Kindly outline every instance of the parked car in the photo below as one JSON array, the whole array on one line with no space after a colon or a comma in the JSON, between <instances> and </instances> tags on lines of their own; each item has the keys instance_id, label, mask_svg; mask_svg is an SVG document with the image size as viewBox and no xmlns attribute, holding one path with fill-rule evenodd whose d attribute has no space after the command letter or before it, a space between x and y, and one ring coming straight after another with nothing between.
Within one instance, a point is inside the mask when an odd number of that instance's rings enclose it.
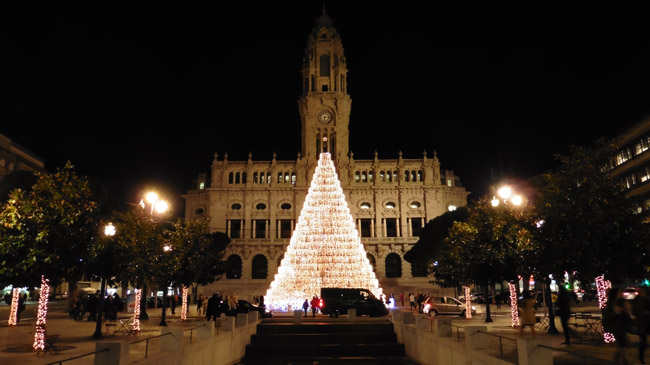
<instances>
[{"instance_id":1,"label":"parked car","mask_svg":"<svg viewBox=\"0 0 650 365\"><path fill-rule=\"evenodd\" d=\"M474 293L472 293L471 292L470 297L471 302L476 302L478 299L478 294ZM458 298L461 302L465 302L465 297L464 295L460 295Z\"/></svg>"},{"instance_id":2,"label":"parked car","mask_svg":"<svg viewBox=\"0 0 650 365\"><path fill-rule=\"evenodd\" d=\"M623 299L628 300L634 300L638 294L638 292L636 288L632 287L629 287L622 290L622 295Z\"/></svg>"},{"instance_id":3,"label":"parked car","mask_svg":"<svg viewBox=\"0 0 650 365\"><path fill-rule=\"evenodd\" d=\"M423 311L431 316L436 316L440 314L456 314L461 316L465 316L466 310L466 305L457 299L452 297L430 297L424 306ZM472 305L471 310L472 314L476 314L476 308Z\"/></svg>"},{"instance_id":4,"label":"parked car","mask_svg":"<svg viewBox=\"0 0 650 365\"><path fill-rule=\"evenodd\" d=\"M271 318L273 315L271 310L265 307L261 307L256 305L251 304L251 303L244 300L238 300L238 307L237 311L240 313L246 313L256 311L259 313L259 318Z\"/></svg>"},{"instance_id":5,"label":"parked car","mask_svg":"<svg viewBox=\"0 0 650 365\"><path fill-rule=\"evenodd\" d=\"M320 309L322 314L328 314L332 317L338 317L339 314L347 314L349 309L356 309L357 315L369 315L373 317L378 317L389 314L384 302L374 296L368 289L358 288L353 289L349 288L321 288L321 297L323 305Z\"/></svg>"}]
</instances>

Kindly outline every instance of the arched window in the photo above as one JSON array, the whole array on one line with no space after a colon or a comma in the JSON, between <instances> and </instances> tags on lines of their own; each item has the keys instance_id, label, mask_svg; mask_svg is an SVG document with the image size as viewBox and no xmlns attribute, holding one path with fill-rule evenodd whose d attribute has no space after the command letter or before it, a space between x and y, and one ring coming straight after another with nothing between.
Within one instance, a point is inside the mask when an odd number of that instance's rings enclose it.
<instances>
[{"instance_id":1,"label":"arched window","mask_svg":"<svg viewBox=\"0 0 650 365\"><path fill-rule=\"evenodd\" d=\"M376 261L374 256L368 253L367 252L367 257L373 269L373 271L376 271Z\"/></svg>"},{"instance_id":2,"label":"arched window","mask_svg":"<svg viewBox=\"0 0 650 365\"><path fill-rule=\"evenodd\" d=\"M234 254L229 256L226 262L226 279L241 279L242 269L242 261L239 255Z\"/></svg>"},{"instance_id":3,"label":"arched window","mask_svg":"<svg viewBox=\"0 0 650 365\"><path fill-rule=\"evenodd\" d=\"M408 170L405 170L404 173L404 178L405 182L409 182L410 180L410 175Z\"/></svg>"},{"instance_id":4,"label":"arched window","mask_svg":"<svg viewBox=\"0 0 650 365\"><path fill-rule=\"evenodd\" d=\"M329 142L331 154L333 160L335 158L336 148L336 141L335 134L333 133L330 134Z\"/></svg>"},{"instance_id":5,"label":"arched window","mask_svg":"<svg viewBox=\"0 0 650 365\"><path fill-rule=\"evenodd\" d=\"M385 173L382 169L382 171L380 171L380 181L385 182Z\"/></svg>"},{"instance_id":6,"label":"arched window","mask_svg":"<svg viewBox=\"0 0 650 365\"><path fill-rule=\"evenodd\" d=\"M245 184L246 184L247 180L247 174L248 173L244 172L242 174L242 183Z\"/></svg>"},{"instance_id":7,"label":"arched window","mask_svg":"<svg viewBox=\"0 0 650 365\"><path fill-rule=\"evenodd\" d=\"M393 181L398 182L398 174L397 176L398 171L396 170L394 170L393 173Z\"/></svg>"},{"instance_id":8,"label":"arched window","mask_svg":"<svg viewBox=\"0 0 650 365\"><path fill-rule=\"evenodd\" d=\"M387 278L398 278L402 276L401 258L398 254L394 253L390 253L385 260L385 270Z\"/></svg>"},{"instance_id":9,"label":"arched window","mask_svg":"<svg viewBox=\"0 0 650 365\"><path fill-rule=\"evenodd\" d=\"M237 172L235 175L235 184L239 184L240 182L240 172Z\"/></svg>"},{"instance_id":10,"label":"arched window","mask_svg":"<svg viewBox=\"0 0 650 365\"><path fill-rule=\"evenodd\" d=\"M252 279L266 279L268 275L268 260L264 255L258 254L253 258L252 263Z\"/></svg>"},{"instance_id":11,"label":"arched window","mask_svg":"<svg viewBox=\"0 0 650 365\"><path fill-rule=\"evenodd\" d=\"M418 170L417 174L418 176L418 181L423 181L422 178L422 170Z\"/></svg>"},{"instance_id":12,"label":"arched window","mask_svg":"<svg viewBox=\"0 0 650 365\"><path fill-rule=\"evenodd\" d=\"M284 183L289 183L290 181L290 177L289 172L285 172L284 175Z\"/></svg>"},{"instance_id":13,"label":"arched window","mask_svg":"<svg viewBox=\"0 0 650 365\"><path fill-rule=\"evenodd\" d=\"M428 270L426 261L418 261L420 262L415 262L411 263L411 271L412 277L426 277L428 272Z\"/></svg>"},{"instance_id":14,"label":"arched window","mask_svg":"<svg viewBox=\"0 0 650 365\"><path fill-rule=\"evenodd\" d=\"M229 184L233 184L234 182L234 176L233 172L231 172L229 173L228 182Z\"/></svg>"},{"instance_id":15,"label":"arched window","mask_svg":"<svg viewBox=\"0 0 650 365\"><path fill-rule=\"evenodd\" d=\"M296 174L297 173L293 172L291 174L291 183L295 185L296 181Z\"/></svg>"},{"instance_id":16,"label":"arched window","mask_svg":"<svg viewBox=\"0 0 650 365\"><path fill-rule=\"evenodd\" d=\"M282 172L279 172L278 174L277 183L282 183L283 176Z\"/></svg>"},{"instance_id":17,"label":"arched window","mask_svg":"<svg viewBox=\"0 0 650 365\"><path fill-rule=\"evenodd\" d=\"M368 176L368 177L369 180L368 180L371 184L373 181L373 171L369 171Z\"/></svg>"},{"instance_id":18,"label":"arched window","mask_svg":"<svg viewBox=\"0 0 650 365\"><path fill-rule=\"evenodd\" d=\"M329 55L325 54L324 54L320 56L320 76L329 76L330 74L330 59Z\"/></svg>"},{"instance_id":19,"label":"arched window","mask_svg":"<svg viewBox=\"0 0 650 365\"><path fill-rule=\"evenodd\" d=\"M360 173L361 172L357 171L355 173L355 182L359 182L360 180Z\"/></svg>"},{"instance_id":20,"label":"arched window","mask_svg":"<svg viewBox=\"0 0 650 365\"><path fill-rule=\"evenodd\" d=\"M393 176L391 171L390 170L386 172L387 176L387 180L388 182L392 182L392 176Z\"/></svg>"},{"instance_id":21,"label":"arched window","mask_svg":"<svg viewBox=\"0 0 650 365\"><path fill-rule=\"evenodd\" d=\"M411 181L415 182L417 181L416 177L416 173L415 170L412 170L411 173Z\"/></svg>"},{"instance_id":22,"label":"arched window","mask_svg":"<svg viewBox=\"0 0 650 365\"><path fill-rule=\"evenodd\" d=\"M259 180L258 179L258 172L254 172L253 177L253 183L257 184Z\"/></svg>"},{"instance_id":23,"label":"arched window","mask_svg":"<svg viewBox=\"0 0 650 365\"><path fill-rule=\"evenodd\" d=\"M367 182L367 172L365 171L363 171L361 176L361 180L363 183Z\"/></svg>"},{"instance_id":24,"label":"arched window","mask_svg":"<svg viewBox=\"0 0 650 365\"><path fill-rule=\"evenodd\" d=\"M271 184L271 174L272 173L268 172L266 174L266 182L267 184Z\"/></svg>"}]
</instances>

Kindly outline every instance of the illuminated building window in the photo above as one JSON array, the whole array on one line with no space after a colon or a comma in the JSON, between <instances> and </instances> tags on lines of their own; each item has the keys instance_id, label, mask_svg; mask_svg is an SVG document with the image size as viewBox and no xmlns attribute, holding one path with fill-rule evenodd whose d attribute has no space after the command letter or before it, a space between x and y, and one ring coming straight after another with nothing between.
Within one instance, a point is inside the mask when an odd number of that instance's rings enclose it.
<instances>
[{"instance_id":1,"label":"illuminated building window","mask_svg":"<svg viewBox=\"0 0 650 365\"><path fill-rule=\"evenodd\" d=\"M447 179L447 184L449 187L453 187L453 180L451 179Z\"/></svg>"},{"instance_id":2,"label":"illuminated building window","mask_svg":"<svg viewBox=\"0 0 650 365\"><path fill-rule=\"evenodd\" d=\"M379 178L380 181L385 182L385 173L382 169L382 171L380 171Z\"/></svg>"},{"instance_id":3,"label":"illuminated building window","mask_svg":"<svg viewBox=\"0 0 650 365\"><path fill-rule=\"evenodd\" d=\"M199 189L202 190L205 188L205 183L203 182L202 181L199 185Z\"/></svg>"},{"instance_id":4,"label":"illuminated building window","mask_svg":"<svg viewBox=\"0 0 650 365\"><path fill-rule=\"evenodd\" d=\"M363 209L369 209L371 208L371 204L367 202L364 202L360 204L360 208Z\"/></svg>"},{"instance_id":5,"label":"illuminated building window","mask_svg":"<svg viewBox=\"0 0 650 365\"><path fill-rule=\"evenodd\" d=\"M396 207L396 203L392 202L389 202L385 204L385 208L390 209L395 209Z\"/></svg>"},{"instance_id":6,"label":"illuminated building window","mask_svg":"<svg viewBox=\"0 0 650 365\"><path fill-rule=\"evenodd\" d=\"M635 155L638 155L648 150L649 147L648 138L643 138L635 147Z\"/></svg>"},{"instance_id":7,"label":"illuminated building window","mask_svg":"<svg viewBox=\"0 0 650 365\"><path fill-rule=\"evenodd\" d=\"M650 178L650 169L647 167L645 167L640 174L640 181L643 182L648 181Z\"/></svg>"},{"instance_id":8,"label":"illuminated building window","mask_svg":"<svg viewBox=\"0 0 650 365\"><path fill-rule=\"evenodd\" d=\"M632 175L630 175L625 178L626 186L628 189L634 187L632 186L636 185L636 177L633 173Z\"/></svg>"},{"instance_id":9,"label":"illuminated building window","mask_svg":"<svg viewBox=\"0 0 650 365\"><path fill-rule=\"evenodd\" d=\"M372 184L373 180L373 172L371 171L369 171L368 176L369 182L371 182Z\"/></svg>"},{"instance_id":10,"label":"illuminated building window","mask_svg":"<svg viewBox=\"0 0 650 365\"><path fill-rule=\"evenodd\" d=\"M412 203L411 201L410 208L415 209L419 208L421 207L421 203L416 201L413 201Z\"/></svg>"},{"instance_id":11,"label":"illuminated building window","mask_svg":"<svg viewBox=\"0 0 650 365\"><path fill-rule=\"evenodd\" d=\"M285 183L289 183L291 182L291 178L289 172L285 172L284 177Z\"/></svg>"},{"instance_id":12,"label":"illuminated building window","mask_svg":"<svg viewBox=\"0 0 650 365\"><path fill-rule=\"evenodd\" d=\"M226 279L241 279L242 267L242 262L241 258L237 255L232 254L234 255L230 255L226 261Z\"/></svg>"},{"instance_id":13,"label":"illuminated building window","mask_svg":"<svg viewBox=\"0 0 650 365\"><path fill-rule=\"evenodd\" d=\"M367 182L367 172L365 171L363 171L361 175L361 180L363 183Z\"/></svg>"},{"instance_id":14,"label":"illuminated building window","mask_svg":"<svg viewBox=\"0 0 650 365\"><path fill-rule=\"evenodd\" d=\"M410 175L409 170L405 170L404 173L404 181L406 182L410 182Z\"/></svg>"},{"instance_id":15,"label":"illuminated building window","mask_svg":"<svg viewBox=\"0 0 650 365\"><path fill-rule=\"evenodd\" d=\"M393 175L391 171L390 170L386 172L387 176L387 178L388 182L392 182L392 177Z\"/></svg>"},{"instance_id":16,"label":"illuminated building window","mask_svg":"<svg viewBox=\"0 0 650 365\"><path fill-rule=\"evenodd\" d=\"M360 180L360 173L361 172L357 171L355 173L355 182L359 182Z\"/></svg>"},{"instance_id":17,"label":"illuminated building window","mask_svg":"<svg viewBox=\"0 0 650 365\"><path fill-rule=\"evenodd\" d=\"M631 153L629 148L627 148L623 150L616 156L616 164L617 166L622 164L632 158Z\"/></svg>"},{"instance_id":18,"label":"illuminated building window","mask_svg":"<svg viewBox=\"0 0 650 365\"><path fill-rule=\"evenodd\" d=\"M258 176L258 172L254 172L253 177L253 183L256 184L259 182Z\"/></svg>"},{"instance_id":19,"label":"illuminated building window","mask_svg":"<svg viewBox=\"0 0 650 365\"><path fill-rule=\"evenodd\" d=\"M279 172L278 175L277 179L277 183L282 183L283 181L283 176L282 172Z\"/></svg>"},{"instance_id":20,"label":"illuminated building window","mask_svg":"<svg viewBox=\"0 0 650 365\"><path fill-rule=\"evenodd\" d=\"M398 172L399 171L395 170L393 172L393 181L398 182Z\"/></svg>"},{"instance_id":21,"label":"illuminated building window","mask_svg":"<svg viewBox=\"0 0 650 365\"><path fill-rule=\"evenodd\" d=\"M291 183L295 185L296 181L296 174L297 173L293 172L291 174Z\"/></svg>"},{"instance_id":22,"label":"illuminated building window","mask_svg":"<svg viewBox=\"0 0 650 365\"><path fill-rule=\"evenodd\" d=\"M418 176L417 177L418 181L423 181L422 178L422 170L418 170L417 173Z\"/></svg>"}]
</instances>

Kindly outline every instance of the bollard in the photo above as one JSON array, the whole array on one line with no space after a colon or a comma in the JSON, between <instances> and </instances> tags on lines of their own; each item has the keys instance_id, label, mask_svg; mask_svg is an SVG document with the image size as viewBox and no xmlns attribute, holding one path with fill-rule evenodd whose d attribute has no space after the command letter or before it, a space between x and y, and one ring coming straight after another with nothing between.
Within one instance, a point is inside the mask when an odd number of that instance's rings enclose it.
<instances>
[{"instance_id":1,"label":"bollard","mask_svg":"<svg viewBox=\"0 0 650 365\"><path fill-rule=\"evenodd\" d=\"M247 313L238 313L236 318L236 322L235 326L237 327L241 327L247 325L248 315Z\"/></svg>"},{"instance_id":2,"label":"bollard","mask_svg":"<svg viewBox=\"0 0 650 365\"><path fill-rule=\"evenodd\" d=\"M294 310L293 313L294 314L293 318L293 322L297 324L302 322L303 311L299 310Z\"/></svg>"},{"instance_id":3,"label":"bollard","mask_svg":"<svg viewBox=\"0 0 650 365\"><path fill-rule=\"evenodd\" d=\"M350 308L352 309L348 309L348 318L350 322L356 322L357 320L357 316L356 309Z\"/></svg>"},{"instance_id":4,"label":"bollard","mask_svg":"<svg viewBox=\"0 0 650 365\"><path fill-rule=\"evenodd\" d=\"M418 314L416 315L415 316L415 323L416 329L426 331L430 331L430 325L429 316L425 314Z\"/></svg>"},{"instance_id":5,"label":"bollard","mask_svg":"<svg viewBox=\"0 0 650 365\"><path fill-rule=\"evenodd\" d=\"M231 316L225 316L220 319L221 323L220 328L223 331L233 331L235 327L235 318Z\"/></svg>"},{"instance_id":6,"label":"bollard","mask_svg":"<svg viewBox=\"0 0 650 365\"><path fill-rule=\"evenodd\" d=\"M551 343L549 338L540 339L526 338L518 338L517 343L518 359L520 365L548 365L553 364L553 359L552 350L549 348L538 347L538 345L542 345L550 347Z\"/></svg>"},{"instance_id":7,"label":"bollard","mask_svg":"<svg viewBox=\"0 0 650 365\"><path fill-rule=\"evenodd\" d=\"M96 353L94 359L94 365L125 365L129 363L129 349L130 343L126 341L121 341L119 342L96 342L96 351L108 349L108 351Z\"/></svg>"},{"instance_id":8,"label":"bollard","mask_svg":"<svg viewBox=\"0 0 650 365\"><path fill-rule=\"evenodd\" d=\"M451 327L452 320L449 318L442 318L436 317L432 322L432 331L436 337L452 337L452 325Z\"/></svg>"},{"instance_id":9,"label":"bollard","mask_svg":"<svg viewBox=\"0 0 650 365\"><path fill-rule=\"evenodd\" d=\"M403 323L406 324L414 324L415 322L414 313L409 311L405 312L403 312L403 317L402 315Z\"/></svg>"}]
</instances>

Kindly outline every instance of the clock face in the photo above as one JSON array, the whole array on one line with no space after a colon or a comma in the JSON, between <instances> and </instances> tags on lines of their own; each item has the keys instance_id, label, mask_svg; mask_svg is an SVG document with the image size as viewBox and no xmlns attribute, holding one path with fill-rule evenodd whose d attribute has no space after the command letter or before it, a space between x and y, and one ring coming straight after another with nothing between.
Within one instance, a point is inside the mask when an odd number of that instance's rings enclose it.
<instances>
[{"instance_id":1,"label":"clock face","mask_svg":"<svg viewBox=\"0 0 650 365\"><path fill-rule=\"evenodd\" d=\"M332 114L328 111L323 111L318 115L318 119L321 123L326 124L328 124L332 119Z\"/></svg>"}]
</instances>

